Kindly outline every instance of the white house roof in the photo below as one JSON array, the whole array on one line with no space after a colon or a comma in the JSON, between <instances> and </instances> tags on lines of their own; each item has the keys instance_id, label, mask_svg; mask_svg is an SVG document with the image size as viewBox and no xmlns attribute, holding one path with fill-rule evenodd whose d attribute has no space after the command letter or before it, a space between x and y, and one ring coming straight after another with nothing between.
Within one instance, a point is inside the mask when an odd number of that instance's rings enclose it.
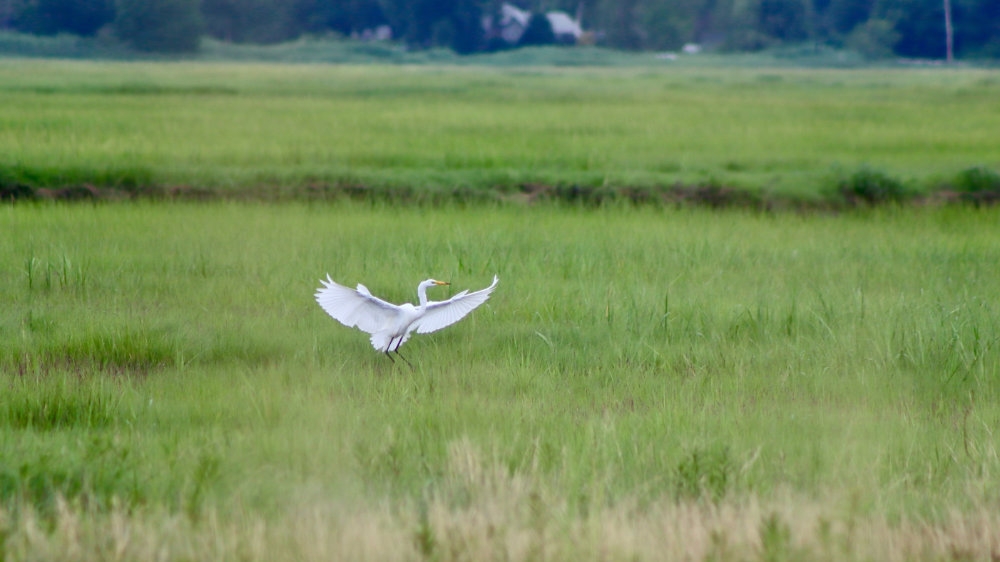
<instances>
[{"instance_id":1,"label":"white house roof","mask_svg":"<svg viewBox=\"0 0 1000 562\"><path fill-rule=\"evenodd\" d=\"M514 44L518 42L526 29L532 16L531 11L523 10L508 2L504 2L500 7L499 28L499 35L510 44ZM582 34L582 29L579 23L566 13L559 11L552 11L545 14L556 37L569 35L578 40ZM484 23L484 26L489 26L489 23Z\"/></svg>"},{"instance_id":2,"label":"white house roof","mask_svg":"<svg viewBox=\"0 0 1000 562\"><path fill-rule=\"evenodd\" d=\"M553 31L556 36L563 35L570 35L576 38L580 37L582 33L582 29L579 23L569 16L567 13L559 11L551 11L546 14Z\"/></svg>"},{"instance_id":3,"label":"white house roof","mask_svg":"<svg viewBox=\"0 0 1000 562\"><path fill-rule=\"evenodd\" d=\"M522 27L526 27L531 16L529 11L519 9L519 8L509 3L504 2L501 6L501 25L508 25L514 22L519 23Z\"/></svg>"}]
</instances>

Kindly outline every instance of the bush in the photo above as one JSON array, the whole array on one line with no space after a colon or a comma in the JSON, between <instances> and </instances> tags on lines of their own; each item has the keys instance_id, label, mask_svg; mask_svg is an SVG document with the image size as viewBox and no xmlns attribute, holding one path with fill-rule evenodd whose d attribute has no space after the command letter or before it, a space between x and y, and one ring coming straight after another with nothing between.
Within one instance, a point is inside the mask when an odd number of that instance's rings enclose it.
<instances>
[{"instance_id":1,"label":"bush","mask_svg":"<svg viewBox=\"0 0 1000 562\"><path fill-rule=\"evenodd\" d=\"M898 180L880 171L864 168L854 173L848 178L842 179L838 182L837 189L838 194L848 203L852 205L865 204L871 205L895 202L900 202L912 196L911 192Z\"/></svg>"},{"instance_id":2,"label":"bush","mask_svg":"<svg viewBox=\"0 0 1000 562\"><path fill-rule=\"evenodd\" d=\"M955 179L953 184L956 191L968 193L973 193L991 191L1000 192L1000 174L986 167L980 166L966 169L959 173Z\"/></svg>"},{"instance_id":3,"label":"bush","mask_svg":"<svg viewBox=\"0 0 1000 562\"><path fill-rule=\"evenodd\" d=\"M994 204L1000 201L1000 174L991 169L981 166L966 169L959 173L951 184L959 200L972 203L977 206L985 204Z\"/></svg>"},{"instance_id":4,"label":"bush","mask_svg":"<svg viewBox=\"0 0 1000 562\"><path fill-rule=\"evenodd\" d=\"M172 53L194 52L198 49L203 26L200 14L198 0L117 0L117 15L113 26L118 38L141 51Z\"/></svg>"},{"instance_id":5,"label":"bush","mask_svg":"<svg viewBox=\"0 0 1000 562\"><path fill-rule=\"evenodd\" d=\"M0 176L0 202L7 202L17 200L32 199L35 195L34 191L30 186L20 183L6 181Z\"/></svg>"}]
</instances>

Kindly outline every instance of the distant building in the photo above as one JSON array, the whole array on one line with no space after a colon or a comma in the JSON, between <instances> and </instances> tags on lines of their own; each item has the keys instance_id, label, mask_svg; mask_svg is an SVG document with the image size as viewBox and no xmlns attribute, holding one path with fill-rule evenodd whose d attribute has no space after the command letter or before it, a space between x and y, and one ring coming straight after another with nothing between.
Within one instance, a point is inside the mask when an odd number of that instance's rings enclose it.
<instances>
[{"instance_id":1,"label":"distant building","mask_svg":"<svg viewBox=\"0 0 1000 562\"><path fill-rule=\"evenodd\" d=\"M575 44L580 38L583 33L580 23L564 12L558 11L549 11L546 15L558 43Z\"/></svg>"},{"instance_id":2,"label":"distant building","mask_svg":"<svg viewBox=\"0 0 1000 562\"><path fill-rule=\"evenodd\" d=\"M521 9L512 4L506 2L501 5L498 18L489 17L483 18L483 27L488 37L492 37L494 41L500 41L507 48L518 45L528 26L532 15L530 11ZM575 44L584 33L578 20L561 11L550 11L545 14L555 36L557 43L568 44Z\"/></svg>"},{"instance_id":3,"label":"distant building","mask_svg":"<svg viewBox=\"0 0 1000 562\"><path fill-rule=\"evenodd\" d=\"M527 28L531 15L530 11L522 10L511 4L507 3L502 3L499 24L499 36L510 45L516 45L519 41Z\"/></svg>"}]
</instances>

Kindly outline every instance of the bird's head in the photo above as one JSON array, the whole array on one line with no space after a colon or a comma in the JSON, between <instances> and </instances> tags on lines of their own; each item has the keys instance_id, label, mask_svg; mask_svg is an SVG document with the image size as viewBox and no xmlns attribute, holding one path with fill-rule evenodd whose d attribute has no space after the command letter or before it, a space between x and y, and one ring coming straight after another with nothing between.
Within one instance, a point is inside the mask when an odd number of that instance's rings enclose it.
<instances>
[{"instance_id":1,"label":"bird's head","mask_svg":"<svg viewBox=\"0 0 1000 562\"><path fill-rule=\"evenodd\" d=\"M450 285L450 283L436 280L434 279L428 279L420 283L420 286L427 288L434 286Z\"/></svg>"},{"instance_id":2,"label":"bird's head","mask_svg":"<svg viewBox=\"0 0 1000 562\"><path fill-rule=\"evenodd\" d=\"M420 306L424 306L427 302L427 298L426 293L427 288L439 285L449 285L449 283L440 281L433 279L428 279L421 282L418 286L417 291L419 299Z\"/></svg>"}]
</instances>

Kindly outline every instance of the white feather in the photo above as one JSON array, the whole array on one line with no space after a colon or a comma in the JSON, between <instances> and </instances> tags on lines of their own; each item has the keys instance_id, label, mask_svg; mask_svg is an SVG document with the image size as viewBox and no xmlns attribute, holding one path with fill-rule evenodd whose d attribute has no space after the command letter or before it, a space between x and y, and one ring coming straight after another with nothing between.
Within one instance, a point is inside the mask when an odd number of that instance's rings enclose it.
<instances>
[{"instance_id":1,"label":"white feather","mask_svg":"<svg viewBox=\"0 0 1000 562\"><path fill-rule=\"evenodd\" d=\"M485 289L471 293L466 290L455 295L446 301L434 302L429 302L426 307L424 315L415 322L417 333L430 333L444 328L459 321L475 309L487 301L490 295L497 285L499 277L495 276L492 284Z\"/></svg>"},{"instance_id":2,"label":"white feather","mask_svg":"<svg viewBox=\"0 0 1000 562\"><path fill-rule=\"evenodd\" d=\"M317 290L315 297L318 304L332 317L348 327L356 327L365 332L371 334L386 329L399 314L399 307L373 296L367 288L359 284L356 291L338 284L328 276L327 281L319 280L324 287Z\"/></svg>"},{"instance_id":3,"label":"white feather","mask_svg":"<svg viewBox=\"0 0 1000 562\"><path fill-rule=\"evenodd\" d=\"M418 288L419 306L409 304L395 305L372 295L365 285L359 284L353 290L338 284L327 275L327 280L319 280L323 286L315 293L316 302L333 318L348 327L356 327L371 335L370 341L375 349L383 352L398 351L399 347L408 340L414 330L420 333L434 332L459 321L486 301L499 282L495 275L493 283L485 289L471 293L464 289L446 301L427 301L426 289L435 285L446 284L429 279L421 282Z\"/></svg>"}]
</instances>

